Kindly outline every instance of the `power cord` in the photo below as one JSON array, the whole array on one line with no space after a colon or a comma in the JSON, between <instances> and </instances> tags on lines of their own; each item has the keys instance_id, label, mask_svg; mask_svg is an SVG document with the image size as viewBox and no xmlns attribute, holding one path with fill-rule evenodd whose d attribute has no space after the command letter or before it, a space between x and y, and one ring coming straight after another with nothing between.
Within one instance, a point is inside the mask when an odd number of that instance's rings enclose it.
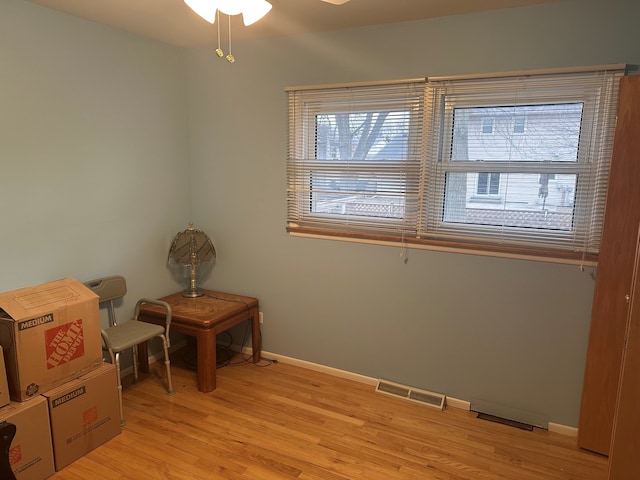
<instances>
[{"instance_id":1,"label":"power cord","mask_svg":"<svg viewBox=\"0 0 640 480\"><path fill-rule=\"evenodd\" d=\"M270 366L274 363L277 363L277 360L269 359L265 358L261 356L259 362L267 362L264 364L256 363L253 359L253 355L247 355L243 353L248 346L250 334L249 335L250 327L248 323L245 327L245 331L243 337L240 354L242 358L241 361L235 362L228 364L231 366L239 366L248 363L252 364L258 367L266 367ZM259 333L259 339L260 351L262 344L262 334L260 328Z\"/></svg>"},{"instance_id":2,"label":"power cord","mask_svg":"<svg viewBox=\"0 0 640 480\"><path fill-rule=\"evenodd\" d=\"M261 368L270 366L278 361L274 359L268 359L261 356L259 362L267 362L264 364L255 362L252 355L247 355L243 353L249 344L251 322L246 322L242 341L240 354L242 358L241 361L233 362L230 360L235 356L232 348L233 342L233 337L229 331L220 332L228 336L228 341L225 345L216 344L216 368L221 368L225 366L238 366L249 363ZM191 370L197 370L197 350L185 352L184 359L186 367ZM205 293L206 297L229 302L241 303L245 305L246 313L249 314L250 310L249 306L245 301L220 297ZM262 344L262 334L260 328L259 333L259 339L260 351Z\"/></svg>"},{"instance_id":3,"label":"power cord","mask_svg":"<svg viewBox=\"0 0 640 480\"><path fill-rule=\"evenodd\" d=\"M216 343L216 368L221 368L230 364L234 354L232 347L233 343L233 337L229 332L225 331L221 334L227 335L228 339L226 343ZM183 361L187 369L195 371L197 370L197 349L187 349L183 355Z\"/></svg>"}]
</instances>

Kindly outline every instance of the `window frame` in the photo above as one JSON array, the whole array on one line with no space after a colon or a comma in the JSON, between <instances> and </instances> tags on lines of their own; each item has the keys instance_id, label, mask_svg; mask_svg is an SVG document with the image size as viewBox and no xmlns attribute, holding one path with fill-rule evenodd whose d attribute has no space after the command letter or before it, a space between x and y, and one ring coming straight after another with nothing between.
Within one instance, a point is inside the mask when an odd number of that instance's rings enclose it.
<instances>
[{"instance_id":1,"label":"window frame","mask_svg":"<svg viewBox=\"0 0 640 480\"><path fill-rule=\"evenodd\" d=\"M514 119L512 134L517 135L521 134L525 134L526 132L527 119L526 116L515 116Z\"/></svg>"},{"instance_id":2,"label":"window frame","mask_svg":"<svg viewBox=\"0 0 640 480\"><path fill-rule=\"evenodd\" d=\"M297 217L295 222L289 221L288 230L293 231L301 224L307 229L317 229L321 231L335 230L344 234L374 235L379 232L415 236L419 203L418 189L423 153L422 149L424 87L425 78L393 82L371 83L360 86L346 84L320 88L329 92L329 98L320 94L320 100L316 99L313 93L306 95L304 89L299 96L290 92L290 120L288 174L288 199L290 211L292 203L296 203ZM341 113L376 113L406 111L409 116L407 129L408 143L406 159L389 161L359 159L349 160L344 162L317 158L317 115L333 115ZM384 179L397 178L407 178L403 188L404 195L395 196L404 199L404 216L400 218L392 217L377 217L326 213L313 211L313 173L342 171L351 175L365 174L375 171ZM352 88L358 89L366 100L369 90L373 103L367 106L355 98L346 102ZM389 99L377 103L378 90L389 91ZM335 91L340 100L330 99L331 91ZM299 131L291 127L292 122L298 126ZM419 99L419 109L413 104ZM301 164L299 168L291 166L296 163ZM404 92L404 85L408 92Z\"/></svg>"},{"instance_id":3,"label":"window frame","mask_svg":"<svg viewBox=\"0 0 640 480\"><path fill-rule=\"evenodd\" d=\"M500 193L500 184L501 172L492 172L478 171L475 183L475 191L474 196L481 197L499 197ZM484 187L484 191L481 191L481 178ZM496 191L491 191L495 188Z\"/></svg>"},{"instance_id":4,"label":"window frame","mask_svg":"<svg viewBox=\"0 0 640 480\"><path fill-rule=\"evenodd\" d=\"M383 179L395 176L402 176L405 167L402 162L382 162L378 160L356 159L345 161L334 159L318 159L317 142L312 145L310 141L306 146L305 158L312 158L318 163L316 169L310 171L310 186L308 208L304 209L305 216L318 218L333 219L339 222L340 215L323 212L319 212L313 208L316 201L314 197L314 182L313 177L314 173L336 171L334 170L349 171L352 176L356 178L360 175L365 177L374 172ZM329 102L321 106L317 104L311 106L307 106L304 114L307 122L311 123L316 118L315 127L310 129L316 131L315 135L318 139L318 127L317 120L319 116L324 115L382 113L390 113L400 111L400 106L396 109L388 107L383 109L368 108L356 111L352 111L344 107L338 108ZM404 218L386 217L377 217L373 222L370 217L363 216L363 222L368 224L363 230L369 229L369 223L374 223L386 229L403 229ZM405 110L409 116L409 124L415 125L417 121L410 111ZM418 201L405 195L405 210L411 202ZM418 134L415 127L410 126L407 131ZM357 219L358 215L352 215L353 220ZM345 163L350 164L345 167Z\"/></svg>"},{"instance_id":5,"label":"window frame","mask_svg":"<svg viewBox=\"0 0 640 480\"><path fill-rule=\"evenodd\" d=\"M451 160L453 142L444 141L452 136L454 112L456 108L485 107L508 104L508 99L514 96L512 91L498 97L495 104L480 105L476 102L458 101L445 101L440 120L443 129L437 133L440 144L438 159L428 161L431 178L431 198L435 205L431 209L438 212L445 211L446 183L445 177L449 173L476 173L479 168L484 172L541 174L546 173L555 173L576 174L580 180L581 188L587 188L595 182L593 166L590 155L591 149L590 143L596 126L592 113L596 110L593 105L589 105L592 99L572 93L556 95L551 101L547 92L517 99L520 103L542 105L541 100L570 104L583 103L583 115L578 143L578 156L576 162L541 163L536 161L507 164L502 161L483 161L480 166L477 161L467 161ZM446 222L442 216L428 215L419 233L424 237L430 237L436 230L438 238L461 242L476 241L480 243L492 239L498 239L504 236L503 227L467 224L460 226ZM585 236L588 225L578 222L575 226L577 231L564 232L541 229L534 233L541 237L551 236L569 243L576 235ZM529 237L527 241L512 241L512 246L516 247L520 244L529 246L536 243L531 236L531 229L516 227L508 227L515 237ZM588 202L582 201L575 205L574 218L583 218L587 216L585 209L589 208Z\"/></svg>"},{"instance_id":6,"label":"window frame","mask_svg":"<svg viewBox=\"0 0 640 480\"><path fill-rule=\"evenodd\" d=\"M494 134L495 124L495 118L493 117L484 117L481 122L481 134L484 135L492 135Z\"/></svg>"}]
</instances>

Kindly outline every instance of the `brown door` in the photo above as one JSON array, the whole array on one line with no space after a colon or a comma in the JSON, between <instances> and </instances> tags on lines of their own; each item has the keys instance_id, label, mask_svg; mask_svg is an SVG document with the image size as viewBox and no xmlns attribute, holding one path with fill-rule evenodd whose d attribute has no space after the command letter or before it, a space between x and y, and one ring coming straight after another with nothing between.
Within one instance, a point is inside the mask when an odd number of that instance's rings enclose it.
<instances>
[{"instance_id":1,"label":"brown door","mask_svg":"<svg viewBox=\"0 0 640 480\"><path fill-rule=\"evenodd\" d=\"M591 325L587 355L579 424L578 445L583 448L604 454L609 454L615 406L616 402L629 304L625 297L630 294L635 253L637 228L640 221L640 76L624 76L620 83L617 123L614 142L604 223L593 299Z\"/></svg>"},{"instance_id":2,"label":"brown door","mask_svg":"<svg viewBox=\"0 0 640 480\"><path fill-rule=\"evenodd\" d=\"M615 412L608 475L608 480L635 480L640 479L640 334L640 283L638 278L640 265L640 235L636 254L633 287L630 297L630 304L622 365L622 370L620 378L617 403Z\"/></svg>"}]
</instances>

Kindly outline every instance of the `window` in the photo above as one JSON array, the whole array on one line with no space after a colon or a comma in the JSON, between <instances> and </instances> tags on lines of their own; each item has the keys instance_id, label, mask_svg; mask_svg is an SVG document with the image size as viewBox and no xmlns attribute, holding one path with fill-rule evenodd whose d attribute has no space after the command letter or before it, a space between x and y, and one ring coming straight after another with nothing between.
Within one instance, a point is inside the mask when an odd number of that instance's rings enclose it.
<instances>
[{"instance_id":1,"label":"window","mask_svg":"<svg viewBox=\"0 0 640 480\"><path fill-rule=\"evenodd\" d=\"M481 225L502 228L506 227L527 229L522 234L530 241L540 234L547 235L547 230L574 231L574 200L579 173L588 174L589 161L580 162L578 153L584 102L554 103L527 105L468 107L452 100L448 115L453 126L451 143L444 146L452 152L448 158L442 159L441 163L447 170L445 174L444 213L442 229L463 230L462 225ZM505 176L502 200L493 207L476 203L474 198L466 194L468 179L478 176L477 195L498 195L500 175ZM497 120L496 134L488 138L475 133L473 117L479 113L483 115L490 110ZM526 135L515 137L510 130L513 120L526 112L530 120L530 127ZM479 163L481 168L494 167L496 172L477 172ZM495 233L486 228L480 235L489 236ZM549 182L558 171L558 181Z\"/></svg>"},{"instance_id":2,"label":"window","mask_svg":"<svg viewBox=\"0 0 640 480\"><path fill-rule=\"evenodd\" d=\"M525 129L525 117L515 117L514 120L513 133L524 133Z\"/></svg>"},{"instance_id":3,"label":"window","mask_svg":"<svg viewBox=\"0 0 640 480\"><path fill-rule=\"evenodd\" d=\"M624 72L623 67L582 69L572 72L534 72L496 76L435 78L392 83L289 89L288 230L293 234L310 234L370 241L399 242L420 247L454 249L493 254L524 255L568 261L596 260L602 226L619 78Z\"/></svg>"},{"instance_id":4,"label":"window","mask_svg":"<svg viewBox=\"0 0 640 480\"><path fill-rule=\"evenodd\" d=\"M477 186L476 191L477 195L498 195L499 191L500 173L492 172L494 173L483 172L479 172L477 178Z\"/></svg>"},{"instance_id":5,"label":"window","mask_svg":"<svg viewBox=\"0 0 640 480\"><path fill-rule=\"evenodd\" d=\"M415 236L419 203L418 191L421 162L424 157L423 141L424 79L390 84L294 91L289 92L290 118L290 136L288 170L288 203L290 227L301 226L329 231L368 233L411 234Z\"/></svg>"},{"instance_id":6,"label":"window","mask_svg":"<svg viewBox=\"0 0 640 480\"><path fill-rule=\"evenodd\" d=\"M494 125L494 118L488 117L490 118L483 118L482 123L481 130L483 134L491 134L493 133Z\"/></svg>"}]
</instances>

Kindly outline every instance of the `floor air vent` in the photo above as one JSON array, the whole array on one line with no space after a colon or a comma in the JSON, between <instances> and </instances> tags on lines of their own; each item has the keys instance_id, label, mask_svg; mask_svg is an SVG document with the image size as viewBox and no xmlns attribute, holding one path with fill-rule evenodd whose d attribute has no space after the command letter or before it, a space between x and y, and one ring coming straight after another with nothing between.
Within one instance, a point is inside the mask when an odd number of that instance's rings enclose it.
<instances>
[{"instance_id":1,"label":"floor air vent","mask_svg":"<svg viewBox=\"0 0 640 480\"><path fill-rule=\"evenodd\" d=\"M476 417L479 419L485 420L517 428L528 431L532 431L533 427L532 425L517 421L504 418L489 414L478 412Z\"/></svg>"},{"instance_id":2,"label":"floor air vent","mask_svg":"<svg viewBox=\"0 0 640 480\"><path fill-rule=\"evenodd\" d=\"M378 392L408 400L441 410L444 410L445 399L445 395L440 394L414 388L384 380L378 380L378 383L376 387L376 392Z\"/></svg>"}]
</instances>

